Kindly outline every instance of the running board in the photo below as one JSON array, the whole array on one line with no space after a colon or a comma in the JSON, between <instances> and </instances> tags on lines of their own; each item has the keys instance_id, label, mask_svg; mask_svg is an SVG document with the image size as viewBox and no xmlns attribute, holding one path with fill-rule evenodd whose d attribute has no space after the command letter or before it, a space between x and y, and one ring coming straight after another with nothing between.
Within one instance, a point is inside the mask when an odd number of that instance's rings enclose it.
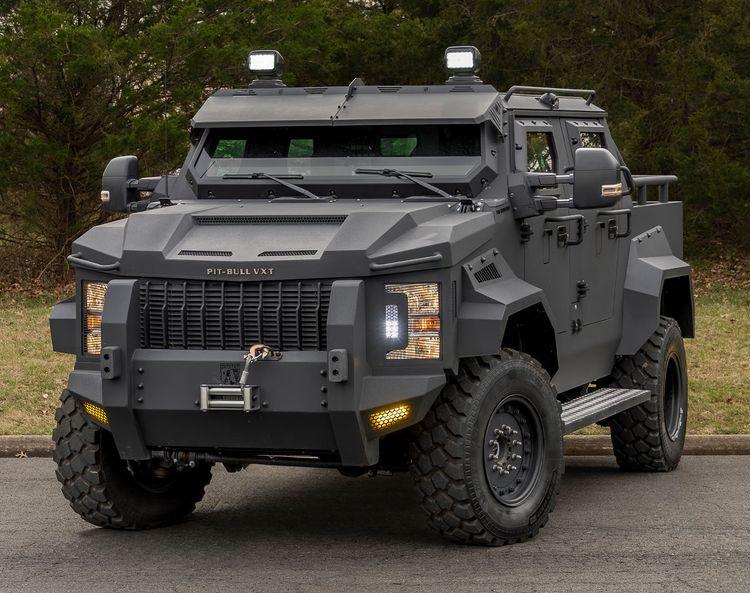
<instances>
[{"instance_id":1,"label":"running board","mask_svg":"<svg viewBox=\"0 0 750 593\"><path fill-rule=\"evenodd\" d=\"M563 433L568 434L590 424L603 420L644 402L648 401L651 397L651 392L646 390L615 388L601 388L562 404L562 415Z\"/></svg>"}]
</instances>

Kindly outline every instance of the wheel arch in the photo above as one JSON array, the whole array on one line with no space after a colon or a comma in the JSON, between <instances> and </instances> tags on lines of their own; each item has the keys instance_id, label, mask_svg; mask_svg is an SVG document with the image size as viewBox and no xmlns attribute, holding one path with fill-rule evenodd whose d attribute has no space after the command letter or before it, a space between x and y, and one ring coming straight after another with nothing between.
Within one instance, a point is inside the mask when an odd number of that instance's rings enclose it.
<instances>
[{"instance_id":1,"label":"wheel arch","mask_svg":"<svg viewBox=\"0 0 750 593\"><path fill-rule=\"evenodd\" d=\"M660 303L660 315L675 319L680 327L683 337L691 338L695 337L693 292L691 275L676 276L663 279Z\"/></svg>"}]
</instances>

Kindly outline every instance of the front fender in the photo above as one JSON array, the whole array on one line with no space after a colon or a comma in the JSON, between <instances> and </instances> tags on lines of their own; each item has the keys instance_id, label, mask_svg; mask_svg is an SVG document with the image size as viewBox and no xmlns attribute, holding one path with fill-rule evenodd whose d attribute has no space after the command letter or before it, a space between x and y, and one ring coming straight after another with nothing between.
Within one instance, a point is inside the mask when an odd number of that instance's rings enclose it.
<instances>
[{"instance_id":1,"label":"front fender","mask_svg":"<svg viewBox=\"0 0 750 593\"><path fill-rule=\"evenodd\" d=\"M457 358L495 354L500 351L508 320L513 314L539 304L544 310L548 318L551 319L550 310L543 291L539 288L517 277L499 254L490 252L463 266L462 277L462 298L458 317L457 336ZM483 275L483 262L488 260L497 269L497 277L486 280L491 275Z\"/></svg>"},{"instance_id":2,"label":"front fender","mask_svg":"<svg viewBox=\"0 0 750 593\"><path fill-rule=\"evenodd\" d=\"M689 324L684 325L693 328L694 308L690 265L675 256L661 226L657 226L631 239L623 296L623 332L616 354L621 355L631 355L638 351L657 328L662 309L662 295L666 281L673 278L686 277L687 294L681 297L689 300L688 308Z\"/></svg>"}]
</instances>

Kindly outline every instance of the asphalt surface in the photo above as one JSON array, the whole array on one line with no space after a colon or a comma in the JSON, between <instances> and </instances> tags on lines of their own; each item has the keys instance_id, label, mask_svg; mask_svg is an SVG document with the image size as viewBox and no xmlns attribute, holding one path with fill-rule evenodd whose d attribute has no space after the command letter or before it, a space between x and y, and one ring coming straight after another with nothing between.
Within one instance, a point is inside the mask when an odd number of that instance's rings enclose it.
<instances>
[{"instance_id":1,"label":"asphalt surface","mask_svg":"<svg viewBox=\"0 0 750 593\"><path fill-rule=\"evenodd\" d=\"M684 458L679 470L670 474L631 474L619 472L610 458L569 458L556 511L538 538L521 545L489 549L446 544L426 526L414 502L408 476L348 479L331 470L255 467L235 475L218 468L206 498L189 521L172 527L146 532L116 532L92 528L75 515L61 496L49 459L0 459L0 592L114 592L118 591L157 592L339 591L532 592L542 591L621 592L750 591L750 458L738 456Z\"/></svg>"}]
</instances>

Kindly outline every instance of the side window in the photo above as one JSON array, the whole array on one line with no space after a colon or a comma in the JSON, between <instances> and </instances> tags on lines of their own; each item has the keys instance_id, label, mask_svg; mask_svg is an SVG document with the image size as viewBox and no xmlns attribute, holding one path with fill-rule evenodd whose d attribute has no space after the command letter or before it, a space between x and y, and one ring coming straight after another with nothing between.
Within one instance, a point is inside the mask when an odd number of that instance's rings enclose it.
<instances>
[{"instance_id":1,"label":"side window","mask_svg":"<svg viewBox=\"0 0 750 593\"><path fill-rule=\"evenodd\" d=\"M554 155L552 133L548 132L527 132L526 138L527 142L527 171L531 172L546 173L555 172L556 170Z\"/></svg>"},{"instance_id":2,"label":"side window","mask_svg":"<svg viewBox=\"0 0 750 593\"><path fill-rule=\"evenodd\" d=\"M584 148L605 148L604 134L600 132L580 132L580 140L579 147Z\"/></svg>"}]
</instances>

